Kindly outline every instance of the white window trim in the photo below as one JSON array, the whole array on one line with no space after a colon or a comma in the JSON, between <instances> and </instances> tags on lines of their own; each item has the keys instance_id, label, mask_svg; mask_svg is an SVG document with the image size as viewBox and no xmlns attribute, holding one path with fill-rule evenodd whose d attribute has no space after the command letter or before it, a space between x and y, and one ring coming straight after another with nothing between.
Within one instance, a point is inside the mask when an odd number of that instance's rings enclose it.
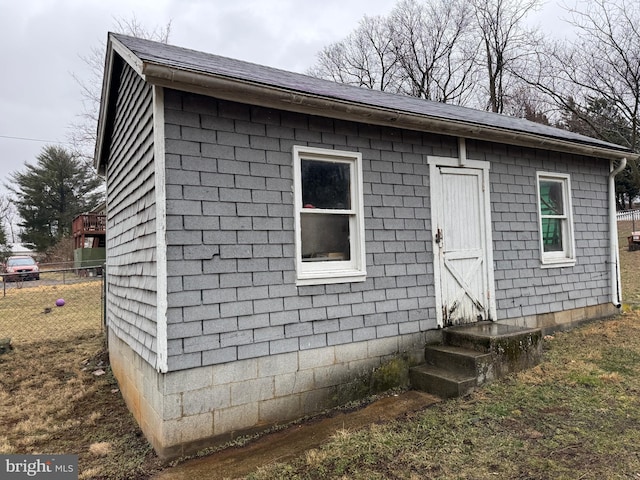
<instances>
[{"instance_id":1,"label":"white window trim","mask_svg":"<svg viewBox=\"0 0 640 480\"><path fill-rule=\"evenodd\" d=\"M538 227L541 268L554 268L574 266L576 264L575 247L575 234L573 218L572 197L572 192L570 178L569 174L546 172L536 172L536 205L538 217ZM556 181L562 183L565 218L566 228L562 227L563 243L563 251L559 252L544 252L543 238L540 190L540 180L547 180Z\"/></svg>"},{"instance_id":2,"label":"white window trim","mask_svg":"<svg viewBox=\"0 0 640 480\"><path fill-rule=\"evenodd\" d=\"M366 267L363 192L362 155L358 152L343 151L301 146L293 146L294 176L294 217L296 260L296 285L314 285L336 283L361 282L366 280ZM351 209L340 213L348 213L350 217L350 261L302 262L302 234L301 229L302 195L301 159L347 163L351 164ZM335 210L320 210L316 213L336 213Z\"/></svg>"}]
</instances>

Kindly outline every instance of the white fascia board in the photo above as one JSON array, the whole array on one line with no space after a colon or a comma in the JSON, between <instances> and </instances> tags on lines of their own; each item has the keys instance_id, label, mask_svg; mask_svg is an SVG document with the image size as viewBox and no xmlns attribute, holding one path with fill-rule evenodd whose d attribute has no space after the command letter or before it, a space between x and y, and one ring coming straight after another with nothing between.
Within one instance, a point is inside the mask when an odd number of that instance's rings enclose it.
<instances>
[{"instance_id":1,"label":"white fascia board","mask_svg":"<svg viewBox=\"0 0 640 480\"><path fill-rule=\"evenodd\" d=\"M101 102L98 116L97 135L94 156L94 167L98 173L104 173L101 168L102 148L106 124L106 113L109 107L109 97L108 93L111 85L114 60L114 55L110 40L107 44L107 49L105 59L105 72L103 78L101 97Z\"/></svg>"},{"instance_id":2,"label":"white fascia board","mask_svg":"<svg viewBox=\"0 0 640 480\"><path fill-rule=\"evenodd\" d=\"M118 40L114 37L110 35L110 43L114 51L129 65L135 70L138 75L143 76L143 72L144 62Z\"/></svg>"},{"instance_id":3,"label":"white fascia board","mask_svg":"<svg viewBox=\"0 0 640 480\"><path fill-rule=\"evenodd\" d=\"M189 71L149 62L143 62L142 73L147 82L165 87L247 104L247 99L251 98L251 104L265 107L310 114L340 119L413 130L504 144L562 152L606 159L630 158L630 152L554 138L529 132L514 131L491 126L404 112L296 91L283 88L205 73ZM631 155L639 159L640 155Z\"/></svg>"},{"instance_id":4,"label":"white fascia board","mask_svg":"<svg viewBox=\"0 0 640 480\"><path fill-rule=\"evenodd\" d=\"M105 59L105 71L102 84L101 99L102 99L99 112L96 143L94 155L94 167L99 173L103 173L102 168L103 142L105 138L106 122L107 113L111 107L110 102L110 92L112 87L115 58L116 54L132 67L136 73L142 77L143 61L132 52L113 36L109 34Z\"/></svg>"}]
</instances>

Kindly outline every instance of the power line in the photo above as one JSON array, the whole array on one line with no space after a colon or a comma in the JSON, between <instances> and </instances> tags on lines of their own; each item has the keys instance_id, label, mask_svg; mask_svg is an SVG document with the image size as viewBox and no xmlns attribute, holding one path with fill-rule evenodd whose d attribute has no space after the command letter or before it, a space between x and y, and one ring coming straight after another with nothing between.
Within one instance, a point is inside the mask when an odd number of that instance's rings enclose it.
<instances>
[{"instance_id":1,"label":"power line","mask_svg":"<svg viewBox=\"0 0 640 480\"><path fill-rule=\"evenodd\" d=\"M33 138L23 137L4 135L0 135L0 138L10 139L14 140L29 141L56 144L69 145L69 143L67 142L63 142L51 140L46 140Z\"/></svg>"}]
</instances>

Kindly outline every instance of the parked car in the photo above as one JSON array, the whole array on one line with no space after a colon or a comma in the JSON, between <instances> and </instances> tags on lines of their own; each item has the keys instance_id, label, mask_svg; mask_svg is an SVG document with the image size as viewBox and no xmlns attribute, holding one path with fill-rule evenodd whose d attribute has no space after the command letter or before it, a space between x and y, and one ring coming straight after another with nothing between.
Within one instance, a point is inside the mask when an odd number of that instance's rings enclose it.
<instances>
[{"instance_id":1,"label":"parked car","mask_svg":"<svg viewBox=\"0 0 640 480\"><path fill-rule=\"evenodd\" d=\"M40 276L38 263L31 257L26 255L24 256L12 256L8 258L4 265L3 269L4 273L3 277L4 281L8 282L22 280L39 280Z\"/></svg>"}]
</instances>

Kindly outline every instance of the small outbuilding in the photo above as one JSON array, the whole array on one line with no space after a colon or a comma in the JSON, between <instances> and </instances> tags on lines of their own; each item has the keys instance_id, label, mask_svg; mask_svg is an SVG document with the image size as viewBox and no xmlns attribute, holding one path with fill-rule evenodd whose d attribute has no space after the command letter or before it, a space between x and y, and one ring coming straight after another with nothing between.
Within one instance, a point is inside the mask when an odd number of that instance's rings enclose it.
<instances>
[{"instance_id":1,"label":"small outbuilding","mask_svg":"<svg viewBox=\"0 0 640 480\"><path fill-rule=\"evenodd\" d=\"M390 361L405 364L420 363L424 346L451 325L483 321L562 328L577 321L615 315L621 304L613 178L633 153L624 147L520 119L440 103L348 86L276 69L117 34L109 34L95 162L107 180L107 282L106 315L111 363L126 402L159 455L169 458L215 442L322 411L368 393L372 373Z\"/></svg>"},{"instance_id":2,"label":"small outbuilding","mask_svg":"<svg viewBox=\"0 0 640 480\"><path fill-rule=\"evenodd\" d=\"M106 249L105 251L106 229L106 203L103 202L97 206L92 211L78 215L73 219L72 226L72 233L74 252L74 268L82 275L92 275L96 273L101 273L102 267L105 261Z\"/></svg>"}]
</instances>

